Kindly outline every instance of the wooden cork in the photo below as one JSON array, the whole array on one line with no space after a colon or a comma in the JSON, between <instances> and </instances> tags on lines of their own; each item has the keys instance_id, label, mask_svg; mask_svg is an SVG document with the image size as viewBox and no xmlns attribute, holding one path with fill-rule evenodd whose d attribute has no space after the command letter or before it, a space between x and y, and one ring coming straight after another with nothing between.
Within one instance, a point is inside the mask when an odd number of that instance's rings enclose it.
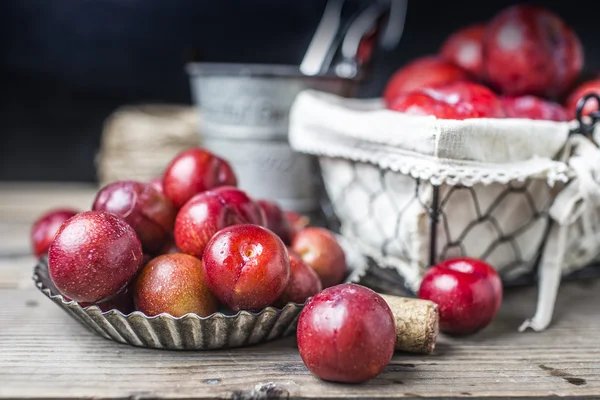
<instances>
[{"instance_id":1,"label":"wooden cork","mask_svg":"<svg viewBox=\"0 0 600 400\"><path fill-rule=\"evenodd\" d=\"M396 327L396 350L405 352L429 354L433 352L438 337L439 329L439 317L438 306L433 301L381 294L383 298L392 310Z\"/></svg>"}]
</instances>

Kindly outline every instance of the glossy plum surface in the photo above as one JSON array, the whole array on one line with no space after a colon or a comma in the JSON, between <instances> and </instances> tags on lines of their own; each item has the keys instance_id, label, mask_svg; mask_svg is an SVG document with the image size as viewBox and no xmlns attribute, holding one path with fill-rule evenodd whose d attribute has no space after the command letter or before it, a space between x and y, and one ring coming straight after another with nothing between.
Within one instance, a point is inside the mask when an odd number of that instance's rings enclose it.
<instances>
[{"instance_id":1,"label":"glossy plum surface","mask_svg":"<svg viewBox=\"0 0 600 400\"><path fill-rule=\"evenodd\" d=\"M569 120L567 112L560 104L546 100L530 95L516 97L510 96L501 97L501 100L507 117L512 118L524 118L538 120L565 121Z\"/></svg>"},{"instance_id":2,"label":"glossy plum surface","mask_svg":"<svg viewBox=\"0 0 600 400\"><path fill-rule=\"evenodd\" d=\"M305 303L308 298L315 295L322 290L322 284L320 279L314 270L310 267L295 253L290 249L288 249L290 264L290 278L289 282L281 296L276 301L275 305L280 308L284 306L289 302L300 304Z\"/></svg>"},{"instance_id":3,"label":"glossy plum surface","mask_svg":"<svg viewBox=\"0 0 600 400\"><path fill-rule=\"evenodd\" d=\"M485 86L469 82L456 82L433 88L428 87L400 96L391 104L390 109L414 115L431 115L443 119L449 119L462 120L470 118L504 118L505 114L502 103L497 95Z\"/></svg>"},{"instance_id":4,"label":"glossy plum surface","mask_svg":"<svg viewBox=\"0 0 600 400\"><path fill-rule=\"evenodd\" d=\"M486 29L486 24L475 24L461 29L451 34L444 42L440 50L441 55L447 60L459 66L476 78L482 81L485 77L483 65L483 58L482 43Z\"/></svg>"},{"instance_id":5,"label":"glossy plum surface","mask_svg":"<svg viewBox=\"0 0 600 400\"><path fill-rule=\"evenodd\" d=\"M284 244L276 234L262 226L248 224L230 226L217 232L207 245L202 260L205 275L209 287L219 300L234 311L245 310L252 310L257 311L274 303L284 291L290 279L290 262L288 253Z\"/></svg>"},{"instance_id":6,"label":"glossy plum surface","mask_svg":"<svg viewBox=\"0 0 600 400\"><path fill-rule=\"evenodd\" d=\"M78 302L96 303L109 298L123 290L135 276L142 265L143 256L141 244L133 228L122 219L114 214L106 212L88 211L76 215L63 224L57 233L49 249L49 271L50 277L60 293Z\"/></svg>"},{"instance_id":7,"label":"glossy plum surface","mask_svg":"<svg viewBox=\"0 0 600 400\"><path fill-rule=\"evenodd\" d=\"M378 375L388 364L393 356L396 339L395 325L391 310L381 296L366 287L354 284L341 284L323 290L308 301L299 318L297 329L298 348L303 361L311 373L326 381L357 383L366 381Z\"/></svg>"},{"instance_id":8,"label":"glossy plum surface","mask_svg":"<svg viewBox=\"0 0 600 400\"><path fill-rule=\"evenodd\" d=\"M430 87L460 81L464 81L470 79L467 73L460 67L438 56L426 56L414 60L408 63L395 72L386 84L383 95L384 100L388 106L392 104L398 96L425 87Z\"/></svg>"},{"instance_id":9,"label":"glossy plum surface","mask_svg":"<svg viewBox=\"0 0 600 400\"><path fill-rule=\"evenodd\" d=\"M104 211L111 212L123 218L134 229L140 240L144 251L151 253L157 252L171 236L177 211L165 196L154 189L148 184L135 181L119 181L107 185L98 192L92 207L93 211Z\"/></svg>"},{"instance_id":10,"label":"glossy plum surface","mask_svg":"<svg viewBox=\"0 0 600 400\"><path fill-rule=\"evenodd\" d=\"M30 232L33 253L36 257L40 257L46 254L56 233L64 222L78 213L78 211L71 209L54 209L46 212L36 220L32 226L31 233Z\"/></svg>"},{"instance_id":11,"label":"glossy plum surface","mask_svg":"<svg viewBox=\"0 0 600 400\"><path fill-rule=\"evenodd\" d=\"M218 307L218 301L208 288L204 274L201 261L195 257L181 253L158 256L150 261L141 271L135 283L135 292L134 296L136 308L148 316L154 316L165 312L175 317L180 317L188 313L192 313L202 316L207 316L217 311Z\"/></svg>"},{"instance_id":12,"label":"glossy plum surface","mask_svg":"<svg viewBox=\"0 0 600 400\"><path fill-rule=\"evenodd\" d=\"M217 231L231 225L240 224L255 224L264 226L266 222L264 213L258 204L243 191L233 187L222 187L206 191L194 197L180 209L175 222L174 237L176 245L183 252L201 258L208 242Z\"/></svg>"},{"instance_id":13,"label":"glossy plum surface","mask_svg":"<svg viewBox=\"0 0 600 400\"><path fill-rule=\"evenodd\" d=\"M291 249L301 257L303 261L315 271L321 280L323 288L329 287L341 283L345 278L348 272L348 268L344 252L332 232L324 228L318 227L307 227L299 232L294 238Z\"/></svg>"},{"instance_id":14,"label":"glossy plum surface","mask_svg":"<svg viewBox=\"0 0 600 400\"><path fill-rule=\"evenodd\" d=\"M418 294L419 298L433 301L438 304L440 317L440 330L453 334L469 334L477 332L487 326L495 317L502 302L503 292L501 279L493 268L488 264L480 260L469 258L459 258L444 261L428 269L421 283Z\"/></svg>"},{"instance_id":15,"label":"glossy plum surface","mask_svg":"<svg viewBox=\"0 0 600 400\"><path fill-rule=\"evenodd\" d=\"M182 152L178 156L174 158L166 169L163 178L163 189L164 193L170 200L176 208L180 208L190 199L195 195L216 187L223 186L237 186L237 179L233 170L228 162L209 151L201 148L193 148Z\"/></svg>"},{"instance_id":16,"label":"glossy plum surface","mask_svg":"<svg viewBox=\"0 0 600 400\"><path fill-rule=\"evenodd\" d=\"M276 233L286 245L290 245L295 230L283 210L276 202L262 199L257 201L265 214L266 222L266 227Z\"/></svg>"},{"instance_id":17,"label":"glossy plum surface","mask_svg":"<svg viewBox=\"0 0 600 400\"><path fill-rule=\"evenodd\" d=\"M487 77L492 85L504 94L511 95L533 94L543 97L556 97L565 92L579 75L583 67L584 57L581 42L573 30L556 14L544 8L526 4L510 6L497 14L488 24L484 42L484 63Z\"/></svg>"}]
</instances>

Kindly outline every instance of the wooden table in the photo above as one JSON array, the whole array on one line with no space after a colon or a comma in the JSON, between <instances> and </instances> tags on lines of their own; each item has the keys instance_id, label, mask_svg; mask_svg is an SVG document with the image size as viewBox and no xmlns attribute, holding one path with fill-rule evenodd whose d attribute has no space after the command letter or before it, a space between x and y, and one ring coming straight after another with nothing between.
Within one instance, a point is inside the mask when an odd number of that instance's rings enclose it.
<instances>
[{"instance_id":1,"label":"wooden table","mask_svg":"<svg viewBox=\"0 0 600 400\"><path fill-rule=\"evenodd\" d=\"M273 399L278 398L482 398L521 398L565 396L571 398L600 398L600 281L568 282L561 287L554 324L544 333L518 333L516 329L523 319L531 315L535 304L535 287L507 290L501 312L492 324L478 335L462 338L441 337L433 355L396 354L390 364L381 375L365 384L347 385L322 382L310 374L300 360L294 337L259 346L234 350L197 352L174 352L136 348L108 341L92 334L43 296L33 285L31 278L34 259L29 253L29 228L33 219L48 208L60 205L89 208L95 187L76 185L0 184L0 398L94 398L98 399L185 398Z\"/></svg>"}]
</instances>

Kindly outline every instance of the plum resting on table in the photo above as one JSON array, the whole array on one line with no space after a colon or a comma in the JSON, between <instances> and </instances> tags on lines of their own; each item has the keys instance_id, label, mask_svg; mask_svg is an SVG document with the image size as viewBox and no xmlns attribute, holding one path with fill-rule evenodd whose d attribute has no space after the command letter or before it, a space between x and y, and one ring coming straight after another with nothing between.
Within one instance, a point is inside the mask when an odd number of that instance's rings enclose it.
<instances>
[{"instance_id":1,"label":"plum resting on table","mask_svg":"<svg viewBox=\"0 0 600 400\"><path fill-rule=\"evenodd\" d=\"M150 184L134 181L119 181L107 185L98 192L92 207L93 211L104 211L111 212L123 218L136 232L146 252L155 253L167 242L172 232L177 211L165 196L153 188Z\"/></svg>"},{"instance_id":2,"label":"plum resting on table","mask_svg":"<svg viewBox=\"0 0 600 400\"><path fill-rule=\"evenodd\" d=\"M265 225L265 216L260 206L243 191L234 187L225 186L206 191L193 197L180 209L175 222L174 236L176 245L183 252L201 258L208 242L219 230L231 225L240 224L250 224Z\"/></svg>"},{"instance_id":3,"label":"plum resting on table","mask_svg":"<svg viewBox=\"0 0 600 400\"><path fill-rule=\"evenodd\" d=\"M108 299L122 291L135 276L142 265L143 256L141 244L133 228L122 219L114 214L106 212L88 211L76 215L63 224L57 233L50 247L48 260L50 277L60 293L78 302L97 303Z\"/></svg>"},{"instance_id":4,"label":"plum resting on table","mask_svg":"<svg viewBox=\"0 0 600 400\"><path fill-rule=\"evenodd\" d=\"M37 219L32 226L31 233L31 241L34 255L37 257L47 254L50 245L56 233L64 222L78 213L78 211L70 209L55 209L47 212Z\"/></svg>"},{"instance_id":5,"label":"plum resting on table","mask_svg":"<svg viewBox=\"0 0 600 400\"><path fill-rule=\"evenodd\" d=\"M308 301L300 315L297 328L297 339L299 352L304 363L312 373L323 380L340 382L359 383L377 376L387 365L393 356L396 340L395 322L390 308L382 297L372 290L356 284L341 284L323 290Z\"/></svg>"},{"instance_id":6,"label":"plum resting on table","mask_svg":"<svg viewBox=\"0 0 600 400\"><path fill-rule=\"evenodd\" d=\"M194 148L182 152L173 159L165 171L163 178L163 192L176 208L180 208L190 199L195 195L216 187L223 186L237 186L237 180L233 170L228 162L208 151L200 148Z\"/></svg>"},{"instance_id":7,"label":"plum resting on table","mask_svg":"<svg viewBox=\"0 0 600 400\"><path fill-rule=\"evenodd\" d=\"M217 311L218 307L218 302L207 286L204 275L201 260L189 255L180 253L158 256L150 261L141 271L135 282L134 296L136 308L148 316L154 316L164 312L176 317L180 317L188 313L194 313L200 316L207 316Z\"/></svg>"},{"instance_id":8,"label":"plum resting on table","mask_svg":"<svg viewBox=\"0 0 600 400\"><path fill-rule=\"evenodd\" d=\"M477 332L487 326L495 317L501 305L503 296L502 283L496 271L488 264L480 260L469 258L459 258L444 261L428 269L423 278L418 293L419 298L433 301L438 304L440 319L440 330L453 334L469 334Z\"/></svg>"},{"instance_id":9,"label":"plum resting on table","mask_svg":"<svg viewBox=\"0 0 600 400\"><path fill-rule=\"evenodd\" d=\"M290 263L287 249L279 237L271 231L261 226L250 224L229 226L217 232L207 245L202 260L205 276L209 287L219 300L234 311L245 310L259 310L274 303L284 291L290 279Z\"/></svg>"}]
</instances>

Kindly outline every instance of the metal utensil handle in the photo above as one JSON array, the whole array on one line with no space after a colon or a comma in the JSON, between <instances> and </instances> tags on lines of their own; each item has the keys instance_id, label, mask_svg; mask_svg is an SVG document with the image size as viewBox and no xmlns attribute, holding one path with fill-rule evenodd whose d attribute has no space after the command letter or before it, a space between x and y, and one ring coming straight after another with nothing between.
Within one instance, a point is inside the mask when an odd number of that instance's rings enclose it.
<instances>
[{"instance_id":1,"label":"metal utensil handle","mask_svg":"<svg viewBox=\"0 0 600 400\"><path fill-rule=\"evenodd\" d=\"M300 70L304 75L313 76L322 73L326 58L338 32L341 20L341 16L344 0L329 0L327 4L322 18L310 44L300 66Z\"/></svg>"},{"instance_id":2,"label":"metal utensil handle","mask_svg":"<svg viewBox=\"0 0 600 400\"><path fill-rule=\"evenodd\" d=\"M387 1L379 1L370 6L357 17L350 26L342 43L341 54L344 59L354 59L356 58L361 41L370 30L373 29L378 19L386 13L391 8Z\"/></svg>"}]
</instances>

